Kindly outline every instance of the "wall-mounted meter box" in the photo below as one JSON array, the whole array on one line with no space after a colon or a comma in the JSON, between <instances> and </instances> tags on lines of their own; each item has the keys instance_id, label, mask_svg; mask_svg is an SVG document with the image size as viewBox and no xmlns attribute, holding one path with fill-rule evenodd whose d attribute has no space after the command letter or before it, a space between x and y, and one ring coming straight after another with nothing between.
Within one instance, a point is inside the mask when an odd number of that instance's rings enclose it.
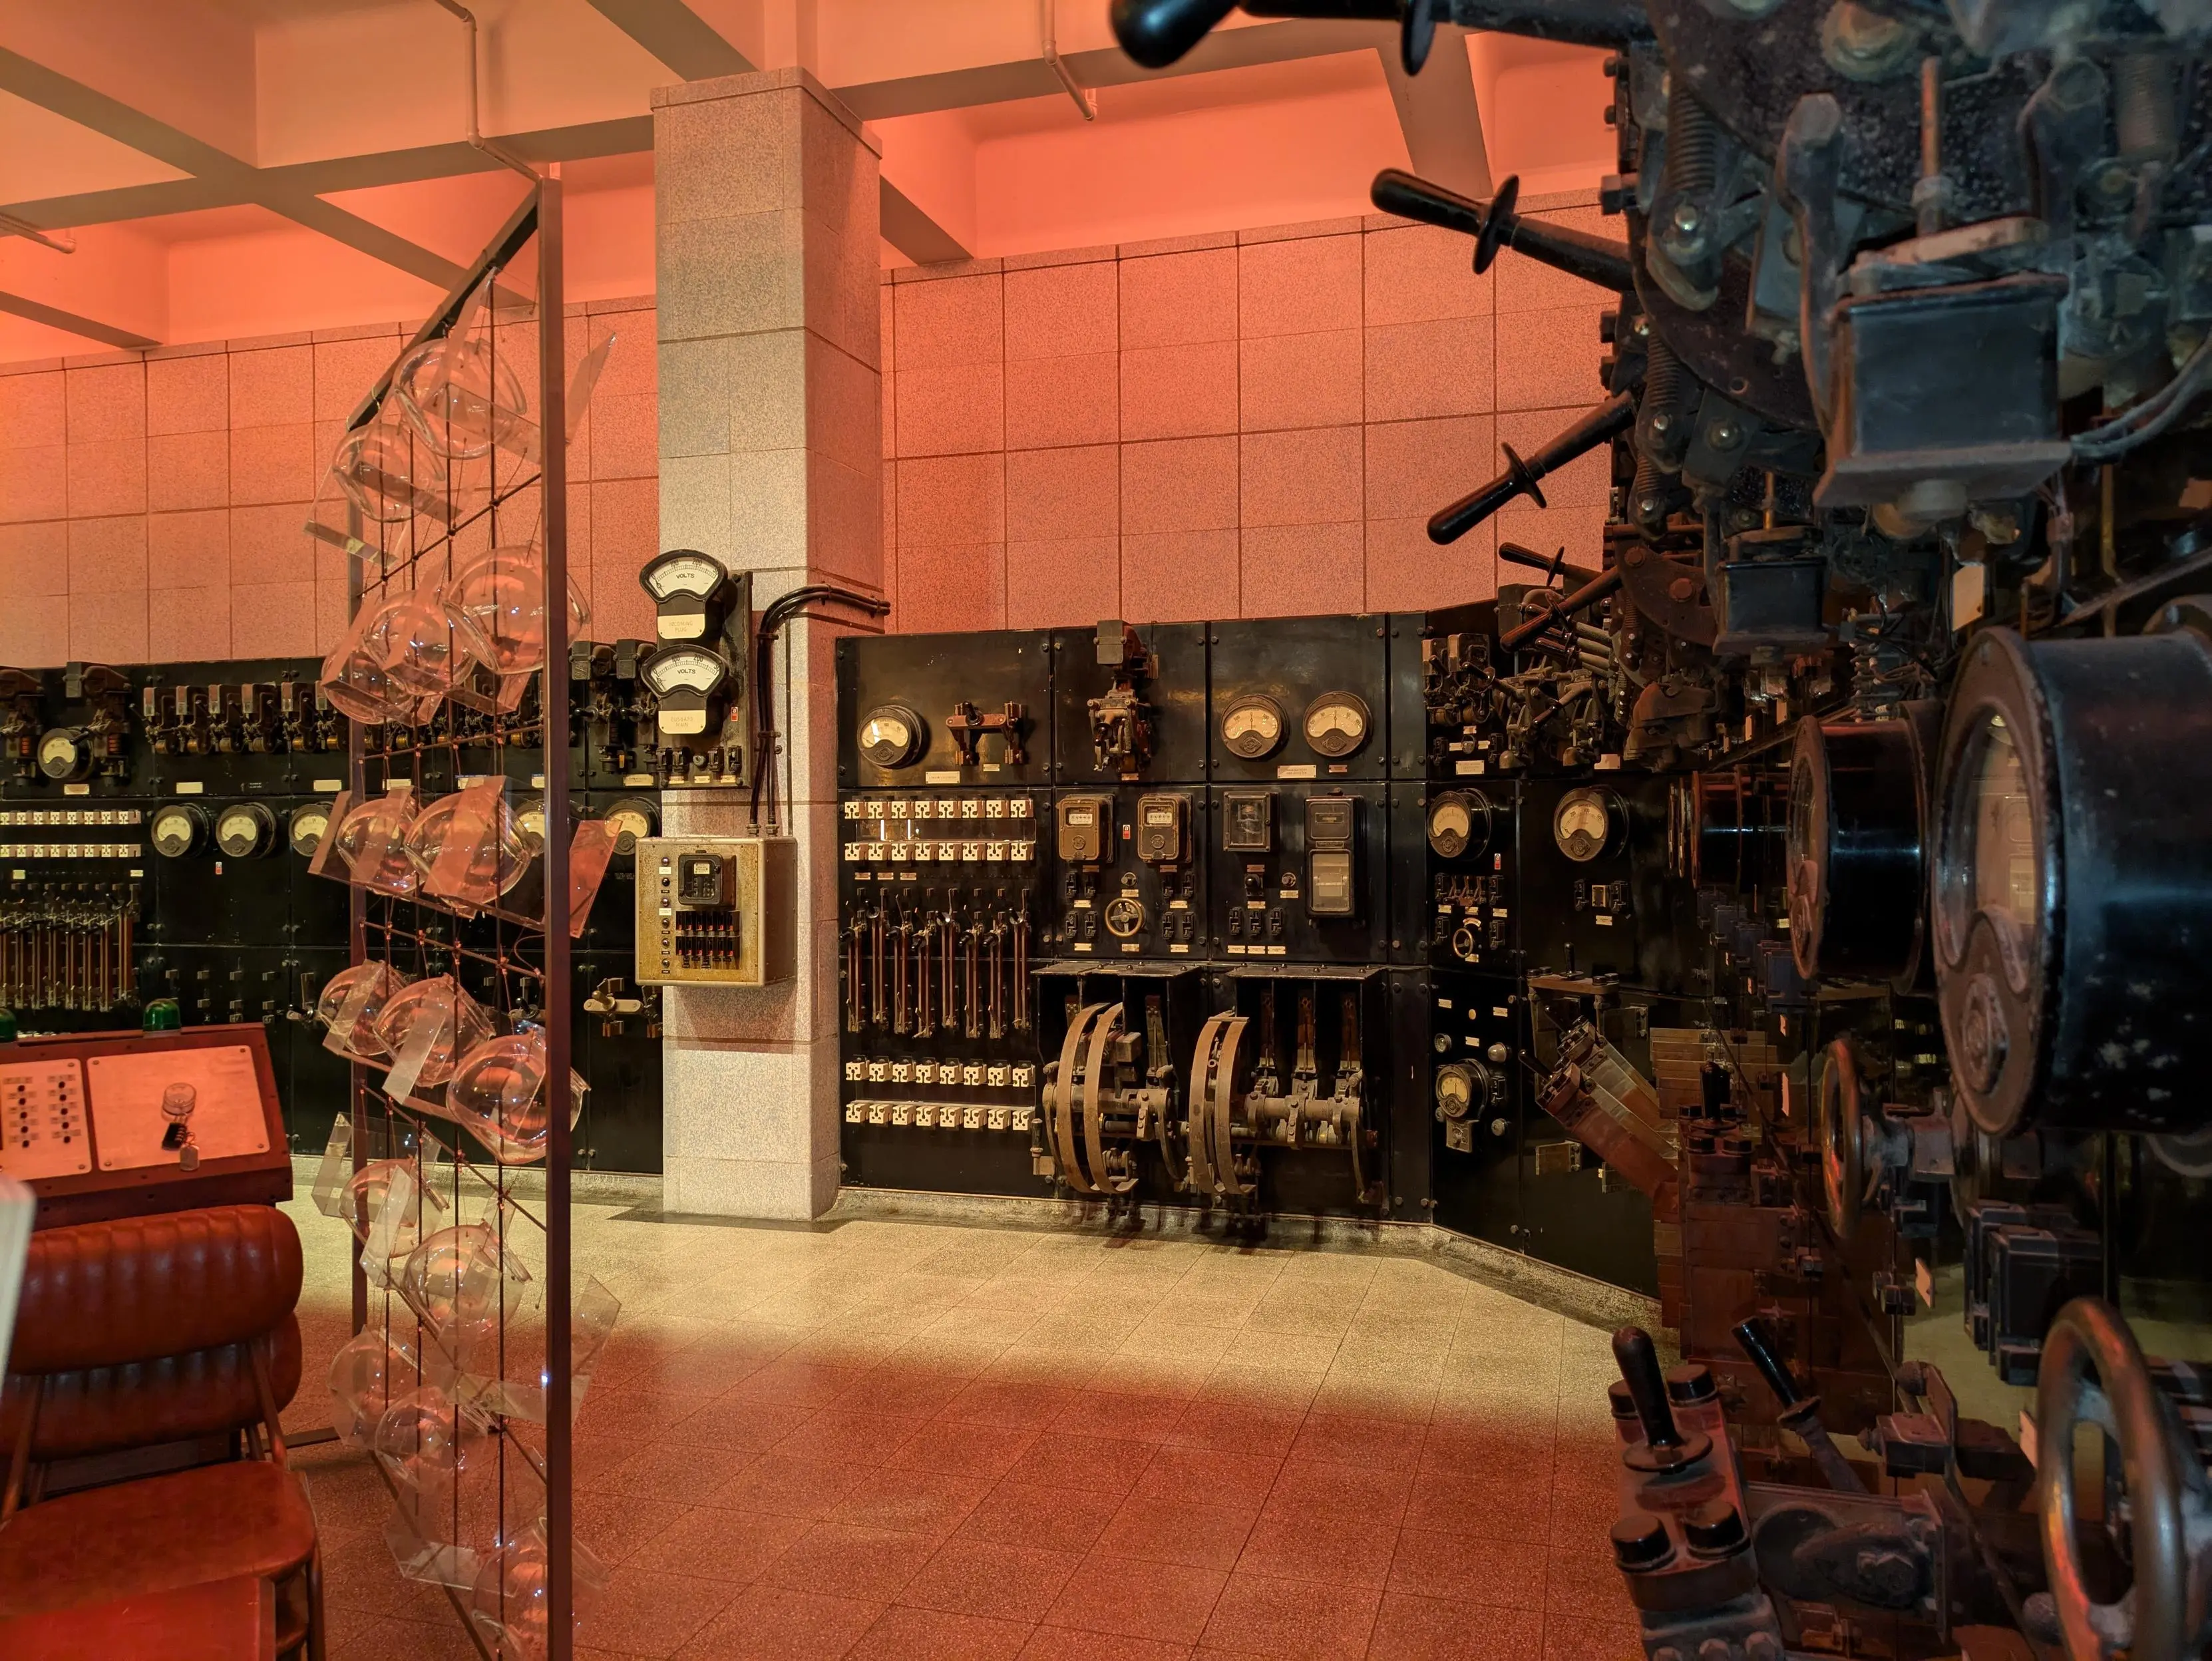
<instances>
[{"instance_id":1,"label":"wall-mounted meter box","mask_svg":"<svg viewBox=\"0 0 2212 1661\"><path fill-rule=\"evenodd\" d=\"M790 837L644 837L636 842L636 980L641 984L762 986L791 979L796 972L795 896L798 844Z\"/></svg>"}]
</instances>

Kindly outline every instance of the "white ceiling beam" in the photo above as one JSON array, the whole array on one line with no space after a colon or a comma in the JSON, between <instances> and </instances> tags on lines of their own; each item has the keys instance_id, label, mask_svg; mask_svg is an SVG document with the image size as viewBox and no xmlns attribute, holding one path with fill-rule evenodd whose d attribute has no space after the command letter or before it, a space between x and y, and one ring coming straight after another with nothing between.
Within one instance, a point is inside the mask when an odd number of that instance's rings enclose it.
<instances>
[{"instance_id":1,"label":"white ceiling beam","mask_svg":"<svg viewBox=\"0 0 2212 1661\"><path fill-rule=\"evenodd\" d=\"M1472 78L1464 31L1455 26L1438 26L1429 59L1418 76L1405 74L1395 40L1377 47L1413 171L1419 177L1472 198L1487 201L1494 191L1480 114Z\"/></svg>"},{"instance_id":2,"label":"white ceiling beam","mask_svg":"<svg viewBox=\"0 0 2212 1661\"><path fill-rule=\"evenodd\" d=\"M207 143L12 51L0 48L0 88L194 176L191 180L234 203L252 203L444 289L459 279L463 268L429 250L319 198L316 192L249 165ZM16 216L49 228L60 222L33 213Z\"/></svg>"},{"instance_id":3,"label":"white ceiling beam","mask_svg":"<svg viewBox=\"0 0 2212 1661\"><path fill-rule=\"evenodd\" d=\"M139 350L157 346L162 343L119 326L86 317L0 289L0 311L121 349Z\"/></svg>"}]
</instances>

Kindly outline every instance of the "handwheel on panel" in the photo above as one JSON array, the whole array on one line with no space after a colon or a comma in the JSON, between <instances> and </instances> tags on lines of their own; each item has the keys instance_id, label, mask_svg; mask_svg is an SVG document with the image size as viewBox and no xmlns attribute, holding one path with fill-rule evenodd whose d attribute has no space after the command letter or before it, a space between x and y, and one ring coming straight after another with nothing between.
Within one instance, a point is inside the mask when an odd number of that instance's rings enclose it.
<instances>
[{"instance_id":1,"label":"handwheel on panel","mask_svg":"<svg viewBox=\"0 0 2212 1661\"><path fill-rule=\"evenodd\" d=\"M1121 1031L1125 1006L1118 1003L1107 1007L1092 1023L1085 1047L1083 1073L1073 1098L1094 1191L1115 1194L1126 1193L1135 1184L1133 1174L1117 1178L1109 1177L1103 1135L1103 1107L1099 1098L1108 1046Z\"/></svg>"},{"instance_id":2,"label":"handwheel on panel","mask_svg":"<svg viewBox=\"0 0 2212 1661\"><path fill-rule=\"evenodd\" d=\"M1106 1006L1091 1004L1080 1009L1068 1028L1058 1062L1048 1083L1043 1097L1049 1135L1057 1160L1068 1183L1080 1194L1097 1193L1083 1167L1078 1150L1075 1129L1074 1099L1077 1085L1077 1068L1088 1029Z\"/></svg>"},{"instance_id":3,"label":"handwheel on panel","mask_svg":"<svg viewBox=\"0 0 2212 1661\"><path fill-rule=\"evenodd\" d=\"M2041 1479L2041 1534L2049 1586L2066 1653L2069 1658L2112 1658L2124 1652L2130 1661L2181 1661L2197 1653L2205 1614L2203 1592L2191 1597L2189 1525L2212 1520L2212 1491L2119 1311L2101 1299L2083 1298L2064 1305L2045 1335L2039 1369L2037 1426ZM2075 1431L2084 1422L2095 1425L2118 1444L2129 1501L2133 1586L2118 1602L2100 1604L2091 1593L2077 1542L2075 1473L2071 1456Z\"/></svg>"},{"instance_id":4,"label":"handwheel on panel","mask_svg":"<svg viewBox=\"0 0 2212 1661\"><path fill-rule=\"evenodd\" d=\"M1237 1171L1234 1142L1235 1121L1237 1107L1243 1099L1248 1080L1240 1074L1244 1065L1242 1042L1249 1023L1244 1016L1234 1014L1224 1025L1208 1116L1208 1133L1211 1139L1211 1157L1216 1171L1216 1192L1228 1197L1242 1197L1251 1190Z\"/></svg>"},{"instance_id":5,"label":"handwheel on panel","mask_svg":"<svg viewBox=\"0 0 2212 1661\"><path fill-rule=\"evenodd\" d=\"M1865 1183L1861 1118L1863 1110L1863 1089L1856 1054L1848 1038L1839 1037L1828 1046L1816 1096L1816 1135L1828 1224L1839 1239L1849 1239L1858 1226Z\"/></svg>"}]
</instances>

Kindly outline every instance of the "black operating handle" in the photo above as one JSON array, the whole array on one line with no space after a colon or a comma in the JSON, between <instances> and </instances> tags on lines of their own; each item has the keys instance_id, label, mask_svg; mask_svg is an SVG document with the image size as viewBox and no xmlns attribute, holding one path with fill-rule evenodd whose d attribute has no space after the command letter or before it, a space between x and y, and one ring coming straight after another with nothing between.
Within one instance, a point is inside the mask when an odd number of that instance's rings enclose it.
<instances>
[{"instance_id":1,"label":"black operating handle","mask_svg":"<svg viewBox=\"0 0 2212 1661\"><path fill-rule=\"evenodd\" d=\"M1635 1405L1648 1445L1655 1451L1680 1448L1685 1444L1673 1417L1658 1358L1650 1335L1642 1329L1626 1325L1613 1335L1612 1348L1623 1379Z\"/></svg>"},{"instance_id":2,"label":"black operating handle","mask_svg":"<svg viewBox=\"0 0 2212 1661\"><path fill-rule=\"evenodd\" d=\"M1830 1486L1842 1492L1865 1492L1863 1481L1838 1449L1818 1416L1819 1397L1805 1394L1774 1345L1773 1336L1765 1322L1755 1317L1745 1319L1731 1329L1733 1337L1781 1404L1780 1421L1800 1436Z\"/></svg>"},{"instance_id":3,"label":"black operating handle","mask_svg":"<svg viewBox=\"0 0 2212 1661\"><path fill-rule=\"evenodd\" d=\"M1799 1404L1804 1397L1792 1373L1773 1347L1773 1339L1761 1321L1756 1317L1745 1319L1732 1329L1732 1336L1785 1410Z\"/></svg>"},{"instance_id":4,"label":"black operating handle","mask_svg":"<svg viewBox=\"0 0 2212 1661\"><path fill-rule=\"evenodd\" d=\"M1236 0L1115 0L1109 15L1115 38L1126 53L1139 64L1151 69L1165 69L1186 55L1211 29L1237 7ZM1397 0L1251 0L1242 8L1252 15L1398 21L1401 9Z\"/></svg>"},{"instance_id":5,"label":"black operating handle","mask_svg":"<svg viewBox=\"0 0 2212 1661\"><path fill-rule=\"evenodd\" d=\"M1518 176L1508 177L1486 206L1398 169L1384 169L1370 185L1370 199L1378 210L1475 238L1474 265L1478 273L1487 270L1501 247L1507 247L1612 292L1626 294L1633 290L1632 269L1626 245L1578 230L1522 217L1517 212Z\"/></svg>"},{"instance_id":6,"label":"black operating handle","mask_svg":"<svg viewBox=\"0 0 2212 1661\"><path fill-rule=\"evenodd\" d=\"M1508 462L1507 470L1474 491L1437 511L1428 521L1427 532L1431 541L1443 545L1456 540L1515 499L1526 496L1540 507L1547 506L1538 482L1548 474L1634 426L1638 409L1633 392L1623 391L1563 431L1537 452L1524 459L1508 445L1500 444Z\"/></svg>"}]
</instances>

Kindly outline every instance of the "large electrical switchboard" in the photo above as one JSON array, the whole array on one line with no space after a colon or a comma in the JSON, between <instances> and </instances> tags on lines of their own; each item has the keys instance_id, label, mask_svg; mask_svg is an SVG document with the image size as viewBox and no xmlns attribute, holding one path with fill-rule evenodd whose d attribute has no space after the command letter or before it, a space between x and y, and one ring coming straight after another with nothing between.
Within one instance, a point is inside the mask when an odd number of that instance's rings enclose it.
<instances>
[{"instance_id":1,"label":"large electrical switchboard","mask_svg":"<svg viewBox=\"0 0 2212 1661\"><path fill-rule=\"evenodd\" d=\"M319 1149L349 1092L348 1062L325 1047L315 1013L322 988L349 963L349 890L309 872L349 776L347 722L319 693L315 660L254 660L112 666L89 663L39 672L0 668L0 999L25 1035L137 1029L149 1002L174 1000L184 1027L258 1025L294 1149ZM637 769L637 724L650 721L651 699L638 679L638 642L577 642L570 661L576 706L570 758L580 812L611 820L621 834L603 892L575 951L576 1065L593 1086L577 1130L578 1164L642 1171L660 1166L659 1045L656 995L632 985L633 845L658 828L656 776ZM543 776L525 775L519 755L510 788L524 830L544 829L529 805ZM444 968L441 940L422 943L424 970ZM475 763L485 775L509 770L489 749Z\"/></svg>"}]
</instances>

